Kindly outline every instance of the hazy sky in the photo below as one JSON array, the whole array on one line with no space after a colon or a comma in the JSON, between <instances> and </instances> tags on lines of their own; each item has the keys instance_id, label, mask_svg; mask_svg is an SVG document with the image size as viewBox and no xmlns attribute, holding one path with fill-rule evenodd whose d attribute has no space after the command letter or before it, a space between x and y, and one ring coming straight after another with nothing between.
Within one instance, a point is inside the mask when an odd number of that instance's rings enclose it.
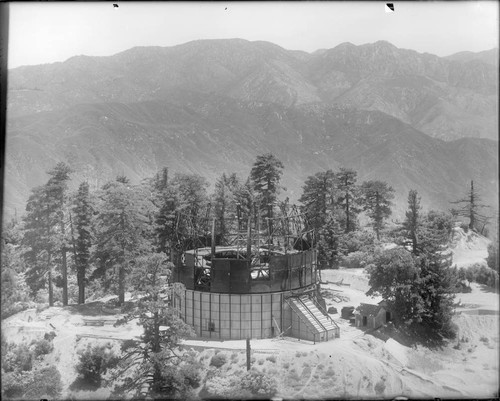
<instances>
[{"instance_id":1,"label":"hazy sky","mask_svg":"<svg viewBox=\"0 0 500 401\"><path fill-rule=\"evenodd\" d=\"M479 51L498 47L498 1L424 2L394 2L395 13L386 13L385 2L213 2L206 3L186 2L170 2L134 3L114 1L119 7L113 7L113 2L83 3L34 2L10 3L9 67L63 61L75 55L111 55L136 46L171 46L198 39L225 38L238 38L270 41L287 49L313 51L323 48L330 48L347 41L358 45L384 39L399 47L445 56L460 51Z\"/></svg>"}]
</instances>

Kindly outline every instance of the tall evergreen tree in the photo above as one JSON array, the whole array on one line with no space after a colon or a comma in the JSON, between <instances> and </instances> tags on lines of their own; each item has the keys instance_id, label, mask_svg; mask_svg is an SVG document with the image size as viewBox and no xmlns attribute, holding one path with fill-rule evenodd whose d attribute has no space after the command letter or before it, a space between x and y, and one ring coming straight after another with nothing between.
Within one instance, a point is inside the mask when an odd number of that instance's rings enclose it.
<instances>
[{"instance_id":1,"label":"tall evergreen tree","mask_svg":"<svg viewBox=\"0 0 500 401\"><path fill-rule=\"evenodd\" d=\"M239 183L238 179L235 173L228 176L224 173L215 183L214 201L214 211L216 220L219 222L218 227L218 233L224 236L228 230L232 230L236 228L226 219L237 214L237 204L235 193L238 189Z\"/></svg>"},{"instance_id":2,"label":"tall evergreen tree","mask_svg":"<svg viewBox=\"0 0 500 401\"><path fill-rule=\"evenodd\" d=\"M357 178L357 172L351 169L340 168L340 170L336 175L338 189L339 193L338 204L345 214L342 223L344 227L344 232L347 233L356 229L356 219L357 215L361 210L358 205L359 190L356 184Z\"/></svg>"},{"instance_id":3,"label":"tall evergreen tree","mask_svg":"<svg viewBox=\"0 0 500 401\"><path fill-rule=\"evenodd\" d=\"M303 193L299 200L303 205L302 210L306 212L311 223L315 229L319 229L325 225L329 215L334 211L336 198L337 195L335 185L335 174L331 169L324 172L318 172L313 176L309 176L305 182L303 188Z\"/></svg>"},{"instance_id":4,"label":"tall evergreen tree","mask_svg":"<svg viewBox=\"0 0 500 401\"><path fill-rule=\"evenodd\" d=\"M255 222L256 220L256 195L254 191L251 179L248 177L244 184L237 184L234 191L237 221L238 230L246 230L249 216L253 216Z\"/></svg>"},{"instance_id":5,"label":"tall evergreen tree","mask_svg":"<svg viewBox=\"0 0 500 401\"><path fill-rule=\"evenodd\" d=\"M27 213L24 219L25 227L23 242L26 248L24 258L28 265L27 276L27 281L34 293L48 283L49 305L53 305L54 300L53 287L53 265L60 260L61 266L63 293L63 305L67 305L68 301L67 284L67 268L66 257L67 247L65 215L67 184L71 170L65 163L59 163L47 173L51 176L44 186L33 189L26 208Z\"/></svg>"},{"instance_id":6,"label":"tall evergreen tree","mask_svg":"<svg viewBox=\"0 0 500 401\"><path fill-rule=\"evenodd\" d=\"M474 230L478 232L482 232L489 219L490 218L480 211L488 206L482 203L482 199L478 191L474 187L474 183L471 179L470 188L465 197L459 200L450 203L460 205L458 209L452 209L452 214L459 216L469 218L469 229Z\"/></svg>"},{"instance_id":7,"label":"tall evergreen tree","mask_svg":"<svg viewBox=\"0 0 500 401\"><path fill-rule=\"evenodd\" d=\"M97 219L96 258L99 264L98 274L109 276L111 273L111 282L116 283L118 287L119 304L123 305L125 299L126 279L130 262L137 256L150 251L152 244L148 243L147 237L149 219L147 215L149 198L136 187L130 185L127 177L118 177L116 181L105 184L100 195L99 213Z\"/></svg>"},{"instance_id":8,"label":"tall evergreen tree","mask_svg":"<svg viewBox=\"0 0 500 401\"><path fill-rule=\"evenodd\" d=\"M45 186L46 195L49 208L55 213L57 222L56 237L57 244L61 257L62 289L62 302L64 306L68 306L68 285L67 276L68 272L67 265L67 260L68 240L66 236L67 212L66 213L67 193L68 181L72 172L69 166L62 162L60 162L51 170L47 172L51 177Z\"/></svg>"},{"instance_id":9,"label":"tall evergreen tree","mask_svg":"<svg viewBox=\"0 0 500 401\"><path fill-rule=\"evenodd\" d=\"M394 189L385 182L379 181L365 181L361 186L363 209L365 210L372 221L372 225L377 236L377 240L380 240L380 233L385 224L384 220L388 218L392 213L391 208L392 203L391 201L394 197Z\"/></svg>"},{"instance_id":10,"label":"tall evergreen tree","mask_svg":"<svg viewBox=\"0 0 500 401\"><path fill-rule=\"evenodd\" d=\"M79 291L78 300L79 305L85 303L85 294L86 272L88 268L90 260L90 250L93 238L93 222L94 208L90 197L89 186L87 182L82 182L79 187L73 202L72 214L70 214L70 218L73 248L77 275L77 283Z\"/></svg>"},{"instance_id":11,"label":"tall evergreen tree","mask_svg":"<svg viewBox=\"0 0 500 401\"><path fill-rule=\"evenodd\" d=\"M168 301L169 284L171 271L163 255L157 254L148 254L136 259L130 274L130 280L135 294L140 299L135 307L117 324L122 324L137 318L145 330L140 341L131 340L124 343L122 347L124 354L121 362L115 372L115 379L123 381L120 385L115 388L115 395L119 397L134 395L138 397L145 395L153 399L160 398L185 398L191 395L190 390L198 385L199 375L196 366L187 367L192 361L186 361L186 354L182 358L177 352L181 338L194 335L192 329L181 320L172 309Z\"/></svg>"},{"instance_id":12,"label":"tall evergreen tree","mask_svg":"<svg viewBox=\"0 0 500 401\"><path fill-rule=\"evenodd\" d=\"M176 211L182 215L182 219L180 219L180 226L176 227L180 235L191 237L205 231L210 231L211 226L207 219L209 210L209 204L206 190L208 184L205 178L201 176L193 174L184 174L176 173L171 183L176 201Z\"/></svg>"},{"instance_id":13,"label":"tall evergreen tree","mask_svg":"<svg viewBox=\"0 0 500 401\"><path fill-rule=\"evenodd\" d=\"M421 208L420 203L420 198L416 190L410 190L408 196L408 208L405 214L406 218L403 224L403 228L406 232L407 237L411 240L413 254L418 255L419 251L419 234L421 223L421 219L420 212Z\"/></svg>"},{"instance_id":14,"label":"tall evergreen tree","mask_svg":"<svg viewBox=\"0 0 500 401\"><path fill-rule=\"evenodd\" d=\"M279 185L284 167L282 162L277 157L269 153L267 154L257 156L256 160L251 170L250 175L255 190L259 196L260 211L266 211L265 215L269 220L270 225L269 228L272 233L273 227L272 228L273 208L275 203L280 189Z\"/></svg>"}]
</instances>

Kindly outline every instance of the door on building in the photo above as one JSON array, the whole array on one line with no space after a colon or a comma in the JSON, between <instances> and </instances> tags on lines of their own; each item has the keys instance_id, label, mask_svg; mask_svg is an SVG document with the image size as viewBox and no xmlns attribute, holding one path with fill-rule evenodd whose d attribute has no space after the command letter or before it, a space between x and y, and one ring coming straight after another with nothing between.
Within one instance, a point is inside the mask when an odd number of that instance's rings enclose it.
<instances>
[{"instance_id":1,"label":"door on building","mask_svg":"<svg viewBox=\"0 0 500 401\"><path fill-rule=\"evenodd\" d=\"M362 322L362 326L364 327L367 326L367 316L363 316Z\"/></svg>"}]
</instances>

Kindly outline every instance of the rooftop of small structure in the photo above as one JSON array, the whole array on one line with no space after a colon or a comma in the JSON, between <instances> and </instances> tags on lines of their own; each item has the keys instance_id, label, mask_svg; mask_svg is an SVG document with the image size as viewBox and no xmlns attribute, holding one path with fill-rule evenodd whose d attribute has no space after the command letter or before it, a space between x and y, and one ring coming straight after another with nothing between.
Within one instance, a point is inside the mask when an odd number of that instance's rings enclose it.
<instances>
[{"instance_id":1,"label":"rooftop of small structure","mask_svg":"<svg viewBox=\"0 0 500 401\"><path fill-rule=\"evenodd\" d=\"M372 304L362 303L356 308L356 312L362 315L371 315L375 316L379 313L381 309L386 309L386 307L382 300L382 302L378 304Z\"/></svg>"}]
</instances>

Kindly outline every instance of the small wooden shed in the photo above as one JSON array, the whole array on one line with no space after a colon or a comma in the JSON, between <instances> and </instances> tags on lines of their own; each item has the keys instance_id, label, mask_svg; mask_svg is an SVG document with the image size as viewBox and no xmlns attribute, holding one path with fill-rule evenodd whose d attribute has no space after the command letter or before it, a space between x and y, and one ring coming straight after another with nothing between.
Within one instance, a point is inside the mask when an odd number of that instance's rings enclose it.
<instances>
[{"instance_id":1,"label":"small wooden shed","mask_svg":"<svg viewBox=\"0 0 500 401\"><path fill-rule=\"evenodd\" d=\"M391 320L391 314L387 307L386 301L382 301L378 304L373 304L361 303L356 309L354 313L355 317L355 323L356 327L364 328L369 329L375 329L385 324Z\"/></svg>"}]
</instances>

